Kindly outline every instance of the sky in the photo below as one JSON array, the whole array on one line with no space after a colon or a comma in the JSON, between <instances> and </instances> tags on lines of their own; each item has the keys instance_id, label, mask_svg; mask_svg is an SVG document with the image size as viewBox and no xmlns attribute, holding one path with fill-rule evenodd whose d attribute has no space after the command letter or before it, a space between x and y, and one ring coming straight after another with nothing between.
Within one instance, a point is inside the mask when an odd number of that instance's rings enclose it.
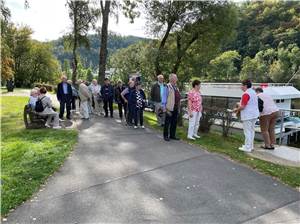
<instances>
[{"instance_id":1,"label":"sky","mask_svg":"<svg viewBox=\"0 0 300 224\"><path fill-rule=\"evenodd\" d=\"M56 39L62 36L70 30L71 22L68 16L68 11L65 5L66 0L29 0L30 8L25 9L24 4L25 0L6 0L6 6L10 9L11 13L11 21L16 24L21 25L28 25L34 32L31 38L41 41L47 41ZM110 18L109 25L109 30L118 33L122 35L132 35L142 37L150 37L146 34L145 23L145 19L141 17L135 20L134 24L129 23L129 20L122 15L120 15L118 24L114 18Z\"/></svg>"}]
</instances>

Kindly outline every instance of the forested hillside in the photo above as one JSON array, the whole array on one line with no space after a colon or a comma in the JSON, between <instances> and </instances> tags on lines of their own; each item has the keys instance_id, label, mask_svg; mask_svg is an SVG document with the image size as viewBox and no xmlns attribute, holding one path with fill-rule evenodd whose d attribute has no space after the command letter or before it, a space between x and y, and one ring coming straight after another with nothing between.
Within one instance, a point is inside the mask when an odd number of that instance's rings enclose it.
<instances>
[{"instance_id":1,"label":"forested hillside","mask_svg":"<svg viewBox=\"0 0 300 224\"><path fill-rule=\"evenodd\" d=\"M110 66L118 68L117 72L120 77L125 73L136 70L142 72L151 81L154 77L154 65L157 54L161 54L160 59L160 63L163 73L168 74L174 70L175 59L181 54L181 63L177 72L181 79L188 79L196 76L205 81L222 82L235 82L245 78L249 78L256 82L288 82L291 77L299 70L300 62L300 1L252 1L231 6L223 16L223 20L219 22L215 25L211 22L205 32L200 34L202 36L192 43L183 55L179 47L183 48L188 43L189 39L181 43L177 40L182 40L186 32L185 26L180 31L172 32L167 40L163 51L156 51L159 47L160 41L156 40L149 42L141 42L119 51L110 57ZM195 30L205 28L205 23L193 24ZM299 86L299 78L291 81ZM153 11L158 13L160 9L154 8ZM216 26L221 22L225 24L220 27ZM134 57L137 51L140 57ZM219 18L215 17L213 22ZM229 18L228 23L224 22ZM129 59L124 62L124 58ZM221 38L214 38L217 36Z\"/></svg>"},{"instance_id":2,"label":"forested hillside","mask_svg":"<svg viewBox=\"0 0 300 224\"><path fill-rule=\"evenodd\" d=\"M88 36L90 43L90 50L83 47L79 48L79 54L81 62L84 67L89 67L94 70L98 68L99 61L100 37L95 34ZM108 39L108 54L110 55L114 53L119 49L125 48L132 44L142 40L147 40L139 37L131 36L121 36L110 32ZM63 65L65 60L71 61L72 55L71 51L66 50L63 38L58 38L60 39L50 42L53 46L53 53L61 63Z\"/></svg>"}]
</instances>

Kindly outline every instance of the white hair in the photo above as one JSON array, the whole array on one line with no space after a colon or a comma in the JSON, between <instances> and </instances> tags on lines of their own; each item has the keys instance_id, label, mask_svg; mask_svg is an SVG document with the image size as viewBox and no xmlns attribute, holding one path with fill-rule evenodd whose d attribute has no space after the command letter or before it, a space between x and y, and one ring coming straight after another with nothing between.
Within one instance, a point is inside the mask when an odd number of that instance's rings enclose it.
<instances>
[{"instance_id":1,"label":"white hair","mask_svg":"<svg viewBox=\"0 0 300 224\"><path fill-rule=\"evenodd\" d=\"M177 75L175 73L171 73L169 76L169 80L170 80L175 77L177 78Z\"/></svg>"}]
</instances>

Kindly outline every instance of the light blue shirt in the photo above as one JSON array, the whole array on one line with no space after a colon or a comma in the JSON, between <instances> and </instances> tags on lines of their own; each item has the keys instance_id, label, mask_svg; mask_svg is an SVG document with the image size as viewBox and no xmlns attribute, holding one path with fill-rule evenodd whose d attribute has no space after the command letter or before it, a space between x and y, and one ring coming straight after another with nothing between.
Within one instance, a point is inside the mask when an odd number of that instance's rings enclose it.
<instances>
[{"instance_id":1,"label":"light blue shirt","mask_svg":"<svg viewBox=\"0 0 300 224\"><path fill-rule=\"evenodd\" d=\"M36 97L30 96L29 103L29 104L33 110L35 108L37 100L38 100L38 97Z\"/></svg>"},{"instance_id":2,"label":"light blue shirt","mask_svg":"<svg viewBox=\"0 0 300 224\"><path fill-rule=\"evenodd\" d=\"M160 87L160 91L161 101L163 99L164 91L165 88L163 83L159 83L158 81L158 83Z\"/></svg>"},{"instance_id":3,"label":"light blue shirt","mask_svg":"<svg viewBox=\"0 0 300 224\"><path fill-rule=\"evenodd\" d=\"M68 84L64 82L62 84L63 86L63 90L64 94L68 94Z\"/></svg>"}]
</instances>

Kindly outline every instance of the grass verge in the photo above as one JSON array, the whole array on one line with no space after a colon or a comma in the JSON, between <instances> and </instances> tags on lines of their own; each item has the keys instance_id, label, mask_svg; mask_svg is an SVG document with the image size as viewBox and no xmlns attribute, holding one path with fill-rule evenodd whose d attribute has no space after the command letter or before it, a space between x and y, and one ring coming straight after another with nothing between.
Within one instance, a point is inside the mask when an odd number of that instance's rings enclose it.
<instances>
[{"instance_id":1,"label":"grass verge","mask_svg":"<svg viewBox=\"0 0 300 224\"><path fill-rule=\"evenodd\" d=\"M24 106L29 98L25 97L7 96L2 96L1 101L1 132L2 136L1 155L1 193L2 191L1 216L5 215L12 209L24 201L31 197L31 195L39 189L41 184L44 183L48 176L55 172L61 165L69 154L77 140L77 130L56 130L50 129L30 130L26 130L22 119Z\"/></svg>"},{"instance_id":2,"label":"grass verge","mask_svg":"<svg viewBox=\"0 0 300 224\"><path fill-rule=\"evenodd\" d=\"M200 146L208 151L218 153L226 156L233 160L246 165L258 171L276 178L282 182L292 187L299 189L300 185L300 168L294 167L290 167L276 164L258 159L249 156L243 152L239 151L238 148L242 144L243 140L242 136L231 136L225 139L220 133L216 132L201 134L201 138L195 141L191 141L187 139L187 128L178 127L177 132L178 137L187 142L191 143L195 145ZM156 122L156 118L154 113L146 112L144 114L145 123L149 126L153 128L158 130L162 130L162 128L158 127Z\"/></svg>"}]
</instances>

